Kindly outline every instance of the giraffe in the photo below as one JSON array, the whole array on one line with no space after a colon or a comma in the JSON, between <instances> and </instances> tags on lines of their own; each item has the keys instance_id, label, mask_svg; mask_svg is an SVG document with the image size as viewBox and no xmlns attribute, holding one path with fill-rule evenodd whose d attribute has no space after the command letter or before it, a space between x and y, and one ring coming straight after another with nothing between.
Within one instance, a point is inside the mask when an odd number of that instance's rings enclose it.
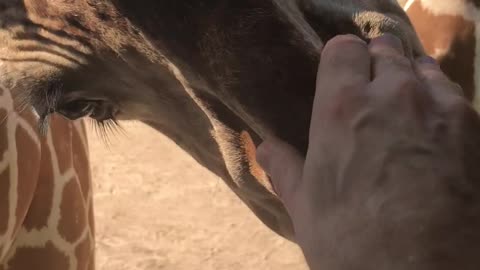
<instances>
[{"instance_id":1,"label":"giraffe","mask_svg":"<svg viewBox=\"0 0 480 270\"><path fill-rule=\"evenodd\" d=\"M405 3L404 8L410 19L427 53L437 59L442 68L451 79L461 85L467 98L471 101L478 111L480 108L480 91L479 87L480 81L480 42L479 38L480 34L480 1L476 0L410 0Z\"/></svg>"},{"instance_id":2,"label":"giraffe","mask_svg":"<svg viewBox=\"0 0 480 270\"><path fill-rule=\"evenodd\" d=\"M267 177L255 161L256 146L267 136L274 135L289 142L302 152L306 150L309 123L319 53L325 41L338 34L354 34L367 39L386 33L394 34L402 40L409 56L423 55L423 49L405 13L395 0L316 0L294 1L287 0L243 1L212 0L206 1L166 1L146 0L140 4L126 0L99 1L91 0L1 0L4 15L8 20L0 29L0 51L5 57L1 58L0 81L13 91L23 93L40 117L40 122L44 122L53 111L73 120L87 115L101 123L113 123L117 120L140 120L169 137L197 161L222 179L265 225L286 238L294 240L290 217L273 190Z\"/></svg>"},{"instance_id":3,"label":"giraffe","mask_svg":"<svg viewBox=\"0 0 480 270\"><path fill-rule=\"evenodd\" d=\"M282 236L294 241L290 218L270 186L268 178L255 161L255 148L263 138L272 135L282 138L304 154L308 139L308 125L319 53L325 42L337 34L351 33L368 40L384 33L393 33L401 39L410 57L424 55L424 50L407 16L395 0L318 0L170 1L146 0L141 4L125 0L98 1L92 0L0 0L0 82L5 88L27 99L33 107L41 124L50 118L50 137L63 128L58 113L73 120L87 115L101 123L127 119L140 120L168 136L204 166L223 179L235 194L269 227ZM41 260L47 269L93 269L93 226L91 192L85 177L69 177L86 172L86 158L84 162L75 172L52 169L57 181L53 192L40 191L40 181L30 180L39 192L30 193L29 209L23 211L24 222L43 219L47 226L20 225L10 222L7 239L1 248L4 270L31 269L22 263L39 257L37 246L63 252L60 260ZM59 208L63 202L60 195L70 184L76 187L77 200L72 200L79 209L66 219L84 229L68 240L60 231ZM45 153L55 153L57 142L53 137L41 138L33 129L28 129L40 150L38 159L43 162ZM45 213L41 203L55 197L56 212ZM86 149L86 140L81 140L81 150L73 150L76 139L68 153L79 154ZM71 136L82 134L77 124L69 127Z\"/></svg>"},{"instance_id":4,"label":"giraffe","mask_svg":"<svg viewBox=\"0 0 480 270\"><path fill-rule=\"evenodd\" d=\"M0 87L0 163L0 270L40 269L63 270L85 270L94 269L94 230L93 207L88 158L88 147L84 125L82 121L71 122L58 116L52 116L50 127L45 136L41 136L37 128L39 119L30 108L23 110L13 103L12 93L4 87Z\"/></svg>"}]
</instances>

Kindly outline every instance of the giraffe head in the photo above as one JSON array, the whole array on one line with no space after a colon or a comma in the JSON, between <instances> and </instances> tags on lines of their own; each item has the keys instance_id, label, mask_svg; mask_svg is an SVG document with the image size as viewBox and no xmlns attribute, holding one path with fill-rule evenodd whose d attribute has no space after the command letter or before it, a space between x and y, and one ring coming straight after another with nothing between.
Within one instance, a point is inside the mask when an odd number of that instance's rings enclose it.
<instances>
[{"instance_id":1,"label":"giraffe head","mask_svg":"<svg viewBox=\"0 0 480 270\"><path fill-rule=\"evenodd\" d=\"M42 118L55 111L73 119L88 115L100 121L115 118L159 122L159 106L185 87L178 80L177 68L185 77L185 81L193 87L208 90L217 98L223 92L229 95L235 90L228 86L245 80L234 73L248 73L261 66L264 74L254 73L265 80L272 79L291 70L303 68L306 73L312 73L312 66L323 43L337 34L352 33L367 39L389 31L402 39L410 55L421 54L422 50L406 16L394 0L371 0L367 1L345 0L316 1L310 0L285 1L279 0L259 1L245 1L241 4L234 4L227 1L181 1L183 3L147 1L140 6L129 1L59 0L0 0L1 27L0 32L0 81L20 94L21 101L32 103ZM277 59L293 58L292 66L275 67ZM263 85L252 85L261 92L268 92ZM236 60L244 57L250 61L247 66Z\"/></svg>"},{"instance_id":2,"label":"giraffe head","mask_svg":"<svg viewBox=\"0 0 480 270\"><path fill-rule=\"evenodd\" d=\"M423 50L407 17L395 0L247 0L169 1L147 0L140 3L124 0L97 1L93 0L0 0L0 83L11 89L19 101L33 105L42 120L55 111L71 119L88 115L103 124L110 119L135 119L143 121L169 136L203 165L224 179L230 186L265 223L281 234L292 237L290 220L280 201L265 188L265 177L253 160L255 147L262 137L273 134L289 142L301 151L305 151L319 54L324 43L337 34L351 33L367 39L386 33L392 33L401 39L409 56L422 55Z\"/></svg>"}]
</instances>

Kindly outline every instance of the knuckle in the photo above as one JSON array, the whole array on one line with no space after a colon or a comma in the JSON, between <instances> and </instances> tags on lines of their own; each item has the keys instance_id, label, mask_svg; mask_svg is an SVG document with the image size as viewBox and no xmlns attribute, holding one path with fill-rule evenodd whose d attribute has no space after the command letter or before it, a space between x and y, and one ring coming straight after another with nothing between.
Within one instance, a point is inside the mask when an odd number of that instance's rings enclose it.
<instances>
[{"instance_id":1,"label":"knuckle","mask_svg":"<svg viewBox=\"0 0 480 270\"><path fill-rule=\"evenodd\" d=\"M408 72L400 71L402 72L398 72L393 80L395 84L397 87L395 88L409 88L416 87L418 83L418 81L414 74L410 72Z\"/></svg>"},{"instance_id":2,"label":"knuckle","mask_svg":"<svg viewBox=\"0 0 480 270\"><path fill-rule=\"evenodd\" d=\"M328 114L332 120L343 120L351 118L355 113L360 105L362 99L362 95L357 91L357 85L345 84L347 85L343 85L341 89L331 101L329 107Z\"/></svg>"},{"instance_id":3,"label":"knuckle","mask_svg":"<svg viewBox=\"0 0 480 270\"><path fill-rule=\"evenodd\" d=\"M447 80L446 84L449 89L451 89L451 93L455 95L459 98L463 100L465 100L465 98L467 98L465 91L463 89L460 84L454 82L450 80Z\"/></svg>"},{"instance_id":4,"label":"knuckle","mask_svg":"<svg viewBox=\"0 0 480 270\"><path fill-rule=\"evenodd\" d=\"M472 110L472 109L468 101L464 98L457 96L452 96L445 105L447 108L447 113L452 114L455 116L461 116L469 114Z\"/></svg>"},{"instance_id":5,"label":"knuckle","mask_svg":"<svg viewBox=\"0 0 480 270\"><path fill-rule=\"evenodd\" d=\"M454 93L458 94L460 97L465 98L466 98L466 94L464 90L461 85L457 83L451 82L452 84L452 88Z\"/></svg>"},{"instance_id":6,"label":"knuckle","mask_svg":"<svg viewBox=\"0 0 480 270\"><path fill-rule=\"evenodd\" d=\"M404 73L402 74L398 74L398 76L395 80L394 84L395 86L392 92L393 92L393 97L396 98L403 99L401 100L415 98L418 94L418 89L419 83L417 79L412 75L408 73Z\"/></svg>"},{"instance_id":7,"label":"knuckle","mask_svg":"<svg viewBox=\"0 0 480 270\"><path fill-rule=\"evenodd\" d=\"M442 87L448 88L452 90L452 93L457 94L461 96L464 96L465 94L461 86L457 83L449 79L442 71L438 70L431 69L429 70L423 70L422 73L423 78L429 81L431 81L435 83L435 85Z\"/></svg>"},{"instance_id":8,"label":"knuckle","mask_svg":"<svg viewBox=\"0 0 480 270\"><path fill-rule=\"evenodd\" d=\"M401 54L399 54L393 50L387 49L371 49L371 52L374 57L374 61L380 63L381 63L395 67L395 69L407 71L411 71L413 66L411 60Z\"/></svg>"},{"instance_id":9,"label":"knuckle","mask_svg":"<svg viewBox=\"0 0 480 270\"><path fill-rule=\"evenodd\" d=\"M425 68L421 70L421 73L424 78L430 80L444 80L444 76L442 72L437 69L429 68Z\"/></svg>"},{"instance_id":10,"label":"knuckle","mask_svg":"<svg viewBox=\"0 0 480 270\"><path fill-rule=\"evenodd\" d=\"M393 54L395 55L390 55L389 58L391 58L391 62L396 65L400 68L404 70L409 71L410 74L412 69L412 64L410 60L404 56L403 55Z\"/></svg>"}]
</instances>

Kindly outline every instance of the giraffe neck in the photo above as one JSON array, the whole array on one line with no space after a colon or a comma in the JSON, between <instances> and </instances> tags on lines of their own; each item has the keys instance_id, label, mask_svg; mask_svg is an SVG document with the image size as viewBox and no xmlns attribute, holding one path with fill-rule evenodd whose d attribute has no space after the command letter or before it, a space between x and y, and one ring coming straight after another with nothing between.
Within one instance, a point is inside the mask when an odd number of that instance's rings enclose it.
<instances>
[{"instance_id":1,"label":"giraffe neck","mask_svg":"<svg viewBox=\"0 0 480 270\"><path fill-rule=\"evenodd\" d=\"M36 186L36 181L30 176L25 176L25 169L31 169L30 174L34 175L38 173L38 169L34 165L32 169L28 166L40 162L40 142L29 122L18 115L14 108L13 101L9 91L0 87L0 137L2 140L0 148L2 155L0 158L0 193L2 193L0 201L0 262L5 257L14 240L14 237L18 231L19 227L18 225L24 216L26 206L32 198L33 194L27 192L22 199L19 195L19 191L23 189L25 183L28 186ZM19 164L19 152L23 146L28 146L31 156L25 163ZM16 139L19 133L25 134L25 139L20 142ZM22 167L26 164L26 168Z\"/></svg>"},{"instance_id":2,"label":"giraffe neck","mask_svg":"<svg viewBox=\"0 0 480 270\"><path fill-rule=\"evenodd\" d=\"M39 136L36 124L38 120L32 110L19 111L13 104L11 93L0 86L0 232L0 270L39 269L85 270L94 268L94 237L93 212L87 144L84 127L81 122L70 122L57 116L53 116L47 136Z\"/></svg>"},{"instance_id":3,"label":"giraffe neck","mask_svg":"<svg viewBox=\"0 0 480 270\"><path fill-rule=\"evenodd\" d=\"M463 88L467 97L472 101L476 109L480 111L480 5L471 0L409 0L404 7L416 29L423 44L427 52L438 60L441 64L442 68L452 80L460 84Z\"/></svg>"}]
</instances>

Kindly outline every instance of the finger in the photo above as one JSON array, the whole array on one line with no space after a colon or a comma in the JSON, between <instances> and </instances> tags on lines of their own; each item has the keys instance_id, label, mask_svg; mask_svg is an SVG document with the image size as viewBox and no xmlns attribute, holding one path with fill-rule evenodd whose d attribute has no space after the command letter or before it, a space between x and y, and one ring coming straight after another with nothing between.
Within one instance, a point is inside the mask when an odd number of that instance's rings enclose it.
<instances>
[{"instance_id":1,"label":"finger","mask_svg":"<svg viewBox=\"0 0 480 270\"><path fill-rule=\"evenodd\" d=\"M349 113L343 110L346 109L350 112L355 110L354 106L344 106L344 101L357 97L370 81L371 75L371 60L367 45L364 41L357 37L352 35L342 35L334 38L327 43L324 48L318 70L317 78L316 91L314 100L310 130L311 138L316 138L315 134L311 133L321 132L321 118L325 116L325 111L332 113Z\"/></svg>"},{"instance_id":2,"label":"finger","mask_svg":"<svg viewBox=\"0 0 480 270\"><path fill-rule=\"evenodd\" d=\"M429 94L419 91L422 87L419 78L415 73L414 66L411 60L404 55L404 49L401 40L395 36L390 34L386 34L372 40L369 45L369 49L372 55L372 60L373 80L368 90L370 97L375 99L377 104L387 108L390 107L389 111L396 110L390 106L403 110L407 108L405 106L416 111L429 101Z\"/></svg>"},{"instance_id":3,"label":"finger","mask_svg":"<svg viewBox=\"0 0 480 270\"><path fill-rule=\"evenodd\" d=\"M410 60L406 57L402 43L396 36L390 34L386 34L372 40L369 45L369 50L372 55L372 67L373 75L374 79L385 74L400 73L404 73L411 74L413 67Z\"/></svg>"},{"instance_id":4,"label":"finger","mask_svg":"<svg viewBox=\"0 0 480 270\"><path fill-rule=\"evenodd\" d=\"M331 39L325 46L321 54L321 59L318 72L317 86L329 81L333 81L340 85L346 80L335 80L339 77L351 81L353 80L357 83L369 84L370 80L370 68L371 62L367 44L357 36L351 35L340 35Z\"/></svg>"},{"instance_id":5,"label":"finger","mask_svg":"<svg viewBox=\"0 0 480 270\"><path fill-rule=\"evenodd\" d=\"M446 74L442 72L440 65L431 57L423 57L415 60L415 65L416 71L420 78L422 80L428 85L432 92L432 96L437 100L443 103L455 100L459 98L465 98L464 92L460 86L449 79Z\"/></svg>"},{"instance_id":6,"label":"finger","mask_svg":"<svg viewBox=\"0 0 480 270\"><path fill-rule=\"evenodd\" d=\"M275 191L279 197L284 203L288 210L295 201L295 192L301 184L302 173L303 169L304 159L292 146L278 139L270 138L262 143L257 150L257 160L258 162L270 177Z\"/></svg>"}]
</instances>

